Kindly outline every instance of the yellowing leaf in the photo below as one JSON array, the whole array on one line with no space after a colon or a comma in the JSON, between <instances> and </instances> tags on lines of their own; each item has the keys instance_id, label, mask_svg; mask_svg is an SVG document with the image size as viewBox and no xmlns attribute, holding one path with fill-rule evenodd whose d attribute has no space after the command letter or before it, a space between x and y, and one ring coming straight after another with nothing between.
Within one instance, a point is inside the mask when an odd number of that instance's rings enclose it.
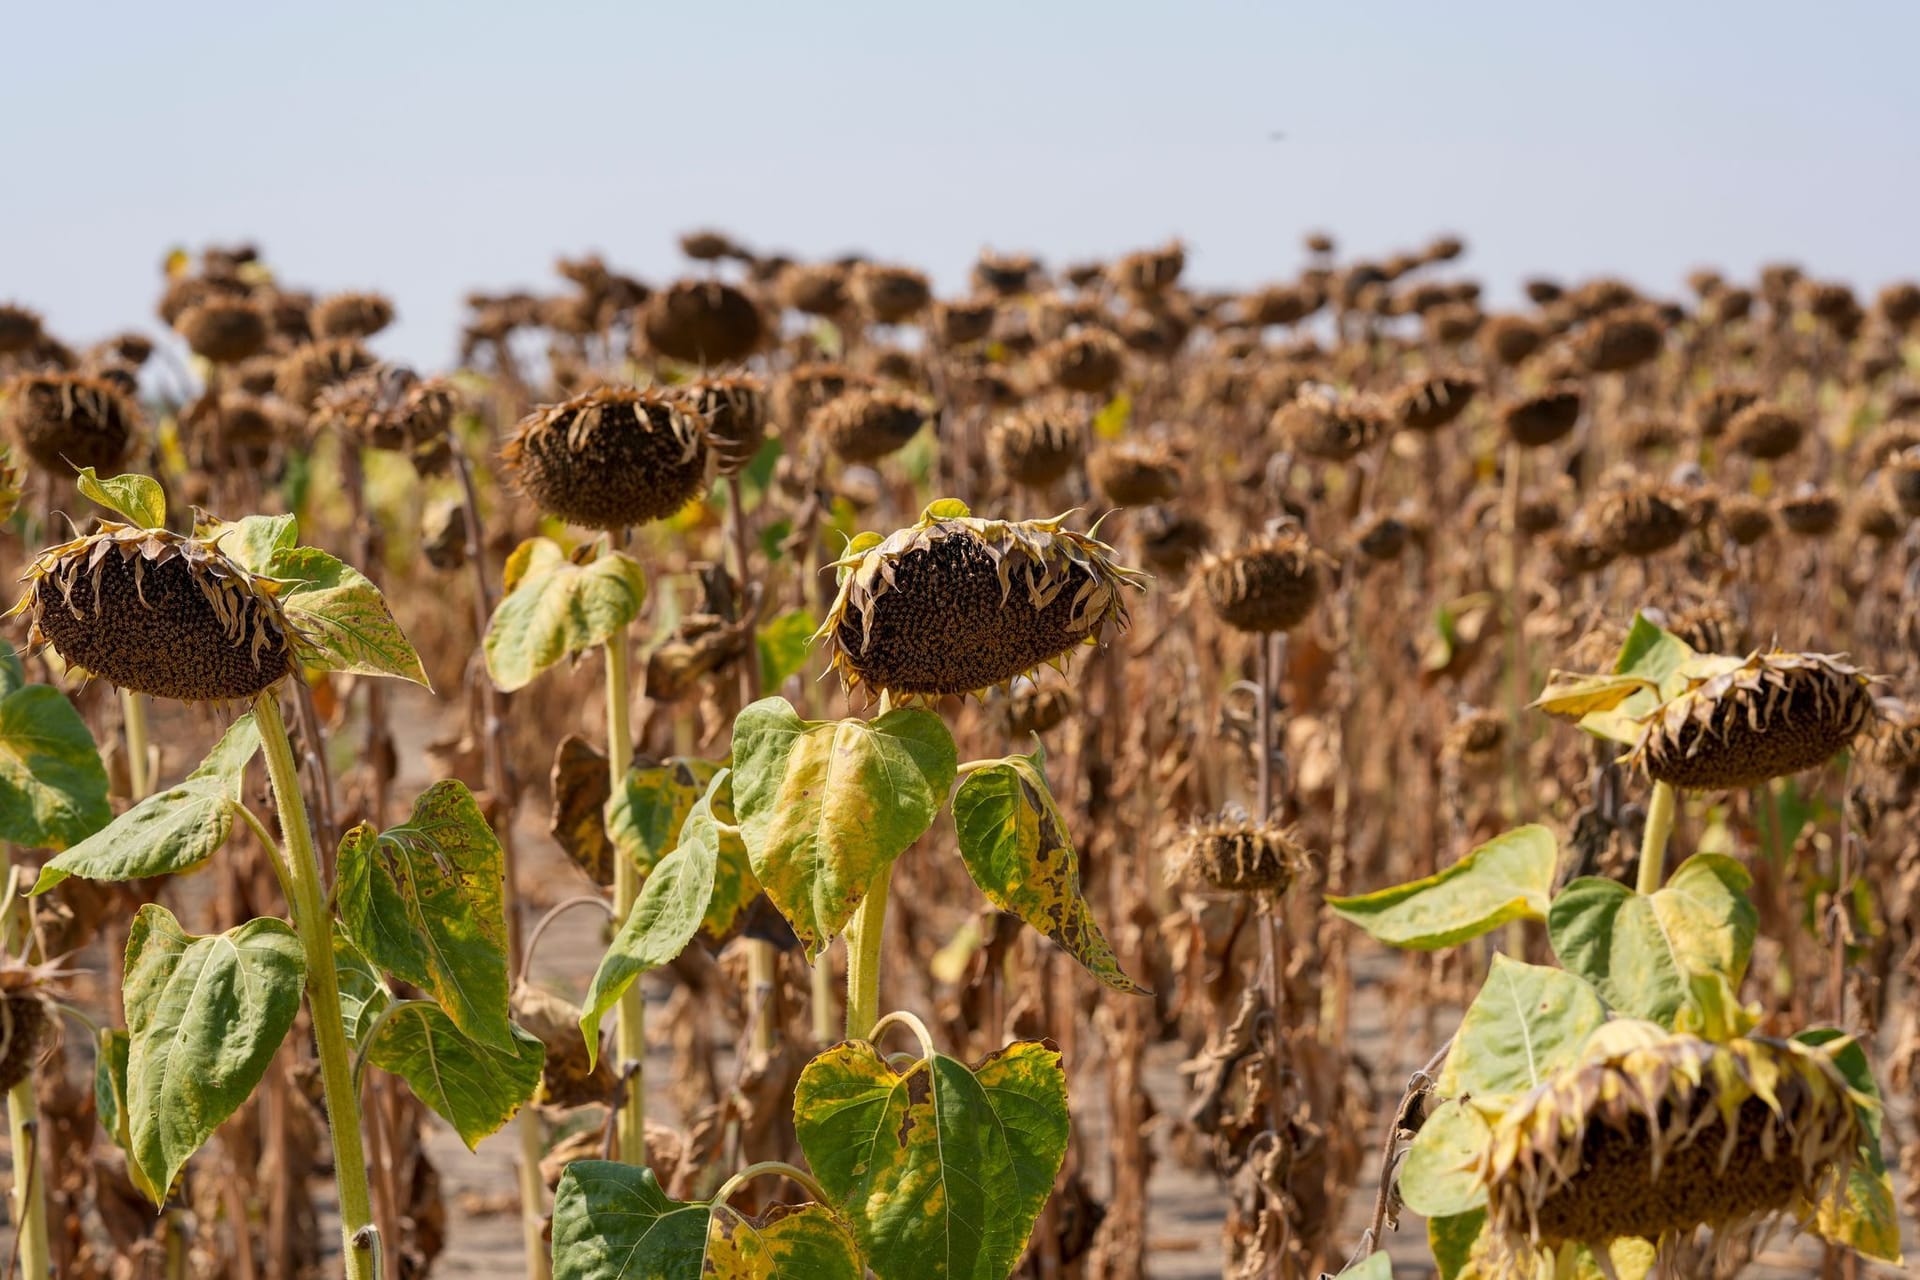
<instances>
[{"instance_id":1,"label":"yellowing leaf","mask_svg":"<svg viewBox=\"0 0 1920 1280\"><path fill-rule=\"evenodd\" d=\"M129 473L103 479L97 476L94 467L81 468L76 480L76 487L82 495L114 512L136 527L147 529L165 528L166 510L164 493L159 483L150 477L136 473Z\"/></svg>"},{"instance_id":2,"label":"yellowing leaf","mask_svg":"<svg viewBox=\"0 0 1920 1280\"><path fill-rule=\"evenodd\" d=\"M1363 895L1325 899L1335 913L1391 946L1421 950L1444 948L1483 934L1513 919L1545 919L1559 851L1552 833L1540 825L1527 825L1502 834L1433 876Z\"/></svg>"},{"instance_id":3,"label":"yellowing leaf","mask_svg":"<svg viewBox=\"0 0 1920 1280\"><path fill-rule=\"evenodd\" d=\"M645 576L637 562L618 552L602 556L583 566L573 563L552 543L541 538L524 545L514 553L523 560L509 562L510 591L496 609L483 642L489 674L503 692L517 690L566 657L577 655L623 634L638 613L645 594Z\"/></svg>"},{"instance_id":4,"label":"yellowing leaf","mask_svg":"<svg viewBox=\"0 0 1920 1280\"><path fill-rule=\"evenodd\" d=\"M1577 1060L1587 1040L1606 1021L1606 1009L1596 991L1579 977L1556 968L1529 965L1496 953L1487 979L1463 1018L1437 1088L1445 1096L1471 1095L1482 1106L1523 1093L1540 1084L1550 1073Z\"/></svg>"}]
</instances>

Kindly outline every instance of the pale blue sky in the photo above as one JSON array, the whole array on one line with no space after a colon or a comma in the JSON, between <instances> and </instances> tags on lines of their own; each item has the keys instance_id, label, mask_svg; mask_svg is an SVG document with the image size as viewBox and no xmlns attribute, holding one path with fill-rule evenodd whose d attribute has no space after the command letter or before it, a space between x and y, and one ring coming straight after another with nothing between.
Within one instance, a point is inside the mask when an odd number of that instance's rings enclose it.
<instances>
[{"instance_id":1,"label":"pale blue sky","mask_svg":"<svg viewBox=\"0 0 1920 1280\"><path fill-rule=\"evenodd\" d=\"M288 280L320 289L376 286L395 296L402 321L378 343L389 354L436 365L452 356L462 296L470 287L553 286L552 257L591 249L653 281L680 270L675 233L715 223L760 246L817 256L854 248L922 264L953 289L983 243L1061 261L1184 236L1197 282L1248 284L1295 270L1301 232L1325 225L1357 252L1382 253L1454 229L1471 240L1470 266L1505 292L1526 272L1618 272L1667 291L1701 262L1743 272L1778 255L1866 286L1920 271L1920 3L1613 1L1605 4L1198 0L1181 3L700 3L63 3L6 5L0 96L0 296L41 308L61 335L84 342L130 324L152 329L159 260L169 243L256 238Z\"/></svg>"}]
</instances>

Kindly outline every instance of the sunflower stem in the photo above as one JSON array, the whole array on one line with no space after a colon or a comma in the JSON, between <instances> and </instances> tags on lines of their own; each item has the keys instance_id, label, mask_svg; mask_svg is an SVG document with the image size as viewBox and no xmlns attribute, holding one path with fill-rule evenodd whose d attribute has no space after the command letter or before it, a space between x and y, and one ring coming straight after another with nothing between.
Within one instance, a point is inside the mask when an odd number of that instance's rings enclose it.
<instances>
[{"instance_id":1,"label":"sunflower stem","mask_svg":"<svg viewBox=\"0 0 1920 1280\"><path fill-rule=\"evenodd\" d=\"M52 1274L42 1155L39 1140L41 1129L32 1069L6 1093L6 1100L14 1178L8 1202L15 1231L15 1250L24 1276L39 1280ZM17 896L17 879L9 878L4 924L1 928L8 953L13 953L30 930L25 899Z\"/></svg>"},{"instance_id":2,"label":"sunflower stem","mask_svg":"<svg viewBox=\"0 0 1920 1280\"><path fill-rule=\"evenodd\" d=\"M320 878L320 865L300 786L298 768L274 688L256 697L255 710L284 839L291 912L306 958L306 992L320 1064L324 1096L333 1144L346 1280L374 1280L375 1247L367 1164L363 1152L359 1105L341 1007L333 943L333 924Z\"/></svg>"},{"instance_id":3,"label":"sunflower stem","mask_svg":"<svg viewBox=\"0 0 1920 1280\"><path fill-rule=\"evenodd\" d=\"M647 1157L645 1133L645 998L641 983L632 983L619 1000L616 1027L616 1060L627 1081L616 1124L619 1159L626 1164L645 1165ZM630 688L631 684L629 637L624 628L606 643L608 755L612 786L617 794L623 786L631 764ZM632 859L616 853L614 872L614 920L625 922L640 891L640 873Z\"/></svg>"},{"instance_id":4,"label":"sunflower stem","mask_svg":"<svg viewBox=\"0 0 1920 1280\"><path fill-rule=\"evenodd\" d=\"M1649 895L1660 889L1665 882L1666 852L1675 817L1677 793L1670 784L1656 781L1648 809L1641 848L1636 887L1640 894Z\"/></svg>"},{"instance_id":5,"label":"sunflower stem","mask_svg":"<svg viewBox=\"0 0 1920 1280\"><path fill-rule=\"evenodd\" d=\"M152 791L152 779L150 770L147 701L144 695L123 688L120 692L128 757L131 797L136 803L148 797Z\"/></svg>"},{"instance_id":6,"label":"sunflower stem","mask_svg":"<svg viewBox=\"0 0 1920 1280\"><path fill-rule=\"evenodd\" d=\"M892 866L890 862L877 873L847 927L847 1004L845 1034L847 1039L865 1039L879 1019L879 985L884 924L887 910Z\"/></svg>"}]
</instances>

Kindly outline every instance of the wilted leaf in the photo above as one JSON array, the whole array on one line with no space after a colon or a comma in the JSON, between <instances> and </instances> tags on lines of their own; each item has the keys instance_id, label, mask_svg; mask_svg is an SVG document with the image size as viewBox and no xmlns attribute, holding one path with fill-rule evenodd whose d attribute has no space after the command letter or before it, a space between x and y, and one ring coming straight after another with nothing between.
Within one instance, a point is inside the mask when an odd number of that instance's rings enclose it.
<instances>
[{"instance_id":1,"label":"wilted leaf","mask_svg":"<svg viewBox=\"0 0 1920 1280\"><path fill-rule=\"evenodd\" d=\"M1463 1018L1437 1088L1445 1096L1471 1095L1482 1106L1523 1093L1538 1085L1550 1073L1576 1060L1587 1040L1606 1020L1606 1009L1594 989L1577 976L1552 967L1529 965L1496 953L1488 978Z\"/></svg>"},{"instance_id":2,"label":"wilted leaf","mask_svg":"<svg viewBox=\"0 0 1920 1280\"><path fill-rule=\"evenodd\" d=\"M664 1195L651 1169L602 1161L581 1160L569 1163L556 1191L553 1221L553 1280L775 1280L861 1280L864 1270L857 1246L845 1224L823 1205L777 1206L762 1220L753 1220L726 1205L675 1201Z\"/></svg>"},{"instance_id":3,"label":"wilted leaf","mask_svg":"<svg viewBox=\"0 0 1920 1280\"><path fill-rule=\"evenodd\" d=\"M398 625L379 589L361 572L316 547L278 547L270 562L269 575L283 583L281 599L287 618L308 644L300 659L306 665L332 671L379 676L394 676L430 688L420 659Z\"/></svg>"},{"instance_id":4,"label":"wilted leaf","mask_svg":"<svg viewBox=\"0 0 1920 1280\"><path fill-rule=\"evenodd\" d=\"M713 894L722 838L712 812L713 796L728 783L729 771L720 770L682 825L677 844L653 867L631 909L594 974L582 1011L581 1028L589 1048L589 1064L597 1057L600 1021L638 977L675 959L698 932Z\"/></svg>"},{"instance_id":5,"label":"wilted leaf","mask_svg":"<svg viewBox=\"0 0 1920 1280\"><path fill-rule=\"evenodd\" d=\"M578 735L569 735L559 744L550 774L551 810L549 832L567 856L601 887L611 886L614 876L614 847L607 830L605 810L612 791L608 757Z\"/></svg>"},{"instance_id":6,"label":"wilted leaf","mask_svg":"<svg viewBox=\"0 0 1920 1280\"><path fill-rule=\"evenodd\" d=\"M79 470L75 486L82 495L122 517L133 526L145 529L164 528L166 521L165 493L155 479L134 472L103 479L97 476L94 468L86 467Z\"/></svg>"},{"instance_id":7,"label":"wilted leaf","mask_svg":"<svg viewBox=\"0 0 1920 1280\"><path fill-rule=\"evenodd\" d=\"M215 936L189 936L163 907L148 903L136 914L126 946L124 992L129 1038L126 1081L130 1158L151 1188L168 1189L185 1162L252 1093L297 1014L305 978L301 944L291 928L279 920L257 919Z\"/></svg>"},{"instance_id":8,"label":"wilted leaf","mask_svg":"<svg viewBox=\"0 0 1920 1280\"><path fill-rule=\"evenodd\" d=\"M513 1026L508 1048L481 1043L463 1034L441 1009L426 1001L410 1001L391 1010L380 1024L368 1049L368 1063L405 1079L422 1102L449 1122L470 1149L503 1126L532 1095L540 1081L545 1049L538 1039Z\"/></svg>"},{"instance_id":9,"label":"wilted leaf","mask_svg":"<svg viewBox=\"0 0 1920 1280\"><path fill-rule=\"evenodd\" d=\"M1057 1051L1043 1042L1017 1041L970 1071L961 1061L936 1053L897 1072L870 1042L853 1040L826 1050L803 1070L794 1099L794 1124L811 1169L847 1219L879 1280L999 1280L1013 1272L1064 1158L1069 1128L1065 1074Z\"/></svg>"},{"instance_id":10,"label":"wilted leaf","mask_svg":"<svg viewBox=\"0 0 1920 1280\"><path fill-rule=\"evenodd\" d=\"M1692 975L1718 973L1737 986L1745 970L1757 929L1757 913L1748 895L1751 879L1739 864L1723 855L1703 854L1691 858L1653 895L1642 895L1612 880L1589 877L1572 881L1554 901L1547 921L1555 953L1565 968L1593 983L1612 1010L1668 1026L1688 999Z\"/></svg>"},{"instance_id":11,"label":"wilted leaf","mask_svg":"<svg viewBox=\"0 0 1920 1280\"><path fill-rule=\"evenodd\" d=\"M112 817L106 774L90 731L65 695L49 685L20 685L0 697L0 841L33 847L68 848L104 827ZM16 661L0 677L13 683Z\"/></svg>"},{"instance_id":12,"label":"wilted leaf","mask_svg":"<svg viewBox=\"0 0 1920 1280\"><path fill-rule=\"evenodd\" d=\"M1834 1028L1815 1028L1799 1033L1793 1039L1813 1047L1829 1047L1830 1058L1853 1091L1865 1101L1859 1110L1865 1133L1845 1183L1834 1186L1817 1207L1816 1229L1823 1238L1839 1242L1869 1257L1899 1265L1902 1261L1900 1216L1889 1171L1882 1152L1883 1105L1869 1059L1857 1040L1848 1040L1844 1033Z\"/></svg>"},{"instance_id":13,"label":"wilted leaf","mask_svg":"<svg viewBox=\"0 0 1920 1280\"><path fill-rule=\"evenodd\" d=\"M1540 825L1527 825L1500 835L1433 876L1363 895L1325 899L1334 912L1386 944L1407 949L1430 950L1450 946L1483 934L1514 919L1545 919L1559 851L1552 833Z\"/></svg>"},{"instance_id":14,"label":"wilted leaf","mask_svg":"<svg viewBox=\"0 0 1920 1280\"><path fill-rule=\"evenodd\" d=\"M585 565L574 564L552 542L537 538L516 551L520 564L509 563L511 590L496 609L483 642L488 670L497 687L508 692L521 688L565 657L588 651L623 633L638 614L645 592L645 576L638 563L618 551L599 557Z\"/></svg>"},{"instance_id":15,"label":"wilted leaf","mask_svg":"<svg viewBox=\"0 0 1920 1280\"><path fill-rule=\"evenodd\" d=\"M755 876L792 926L811 961L847 923L874 878L930 826L952 787L958 764L953 739L938 715L919 709L894 709L874 720L804 721L783 698L768 698L745 708L736 720L733 739L735 803Z\"/></svg>"},{"instance_id":16,"label":"wilted leaf","mask_svg":"<svg viewBox=\"0 0 1920 1280\"><path fill-rule=\"evenodd\" d=\"M122 881L185 871L205 861L223 846L230 834L241 801L246 767L260 747L260 737L251 712L236 721L194 772L176 786L149 796L88 838L45 864L31 892L44 893L71 876L101 881Z\"/></svg>"},{"instance_id":17,"label":"wilted leaf","mask_svg":"<svg viewBox=\"0 0 1920 1280\"><path fill-rule=\"evenodd\" d=\"M606 830L616 850L629 858L644 877L679 840L681 829L697 801L708 792L713 779L722 767L719 763L692 757L673 757L657 765L637 765L629 770L623 787L607 801L604 817Z\"/></svg>"},{"instance_id":18,"label":"wilted leaf","mask_svg":"<svg viewBox=\"0 0 1920 1280\"><path fill-rule=\"evenodd\" d=\"M996 908L1013 913L1057 943L1105 985L1124 993L1146 993L1125 974L1082 894L1078 857L1037 755L1016 755L968 774L954 798L953 809L961 855L972 878Z\"/></svg>"},{"instance_id":19,"label":"wilted leaf","mask_svg":"<svg viewBox=\"0 0 1920 1280\"><path fill-rule=\"evenodd\" d=\"M342 921L359 949L379 968L430 993L464 1034L495 1049L511 1050L516 1042L509 1024L502 850L466 786L450 779L433 785L419 797L407 822L376 835L366 823L347 833L339 849L336 894Z\"/></svg>"},{"instance_id":20,"label":"wilted leaf","mask_svg":"<svg viewBox=\"0 0 1920 1280\"><path fill-rule=\"evenodd\" d=\"M1680 669L1696 656L1693 650L1678 638L1637 613L1617 660L1612 675L1644 682L1642 687L1609 708L1589 712L1579 720L1580 727L1593 735L1627 745L1637 742L1642 732L1641 721L1659 705L1680 692L1687 683Z\"/></svg>"}]
</instances>

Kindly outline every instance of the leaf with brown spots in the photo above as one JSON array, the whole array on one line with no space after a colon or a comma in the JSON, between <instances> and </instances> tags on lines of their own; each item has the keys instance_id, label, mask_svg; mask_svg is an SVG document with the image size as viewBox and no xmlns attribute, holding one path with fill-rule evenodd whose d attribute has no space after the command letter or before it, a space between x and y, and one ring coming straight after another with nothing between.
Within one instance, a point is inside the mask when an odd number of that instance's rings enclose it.
<instances>
[{"instance_id":1,"label":"leaf with brown spots","mask_svg":"<svg viewBox=\"0 0 1920 1280\"><path fill-rule=\"evenodd\" d=\"M1064 1158L1069 1131L1066 1080L1059 1053L1049 1042L1020 1041L991 1056L976 1070L938 1052L898 1073L869 1041L851 1041L816 1056L803 1072L795 1094L794 1120L800 1144L817 1179L849 1221L879 1280L1003 1280L1017 1265Z\"/></svg>"},{"instance_id":2,"label":"leaf with brown spots","mask_svg":"<svg viewBox=\"0 0 1920 1280\"><path fill-rule=\"evenodd\" d=\"M553 807L548 831L567 856L597 884L606 887L613 883L614 847L606 828L604 810L612 792L608 758L579 735L570 735L559 744L549 776Z\"/></svg>"},{"instance_id":3,"label":"leaf with brown spots","mask_svg":"<svg viewBox=\"0 0 1920 1280\"><path fill-rule=\"evenodd\" d=\"M419 797L407 822L378 834L366 823L347 833L339 849L337 895L342 922L359 949L379 968L430 993L460 1032L495 1050L518 1051L509 1020L502 849L469 791L458 780L436 783Z\"/></svg>"},{"instance_id":4,"label":"leaf with brown spots","mask_svg":"<svg viewBox=\"0 0 1920 1280\"><path fill-rule=\"evenodd\" d=\"M968 775L954 798L953 810L961 855L973 879L996 908L1013 913L1056 942L1105 985L1123 993L1148 994L1124 972L1083 896L1077 854L1045 775L1042 755L1011 756Z\"/></svg>"}]
</instances>

